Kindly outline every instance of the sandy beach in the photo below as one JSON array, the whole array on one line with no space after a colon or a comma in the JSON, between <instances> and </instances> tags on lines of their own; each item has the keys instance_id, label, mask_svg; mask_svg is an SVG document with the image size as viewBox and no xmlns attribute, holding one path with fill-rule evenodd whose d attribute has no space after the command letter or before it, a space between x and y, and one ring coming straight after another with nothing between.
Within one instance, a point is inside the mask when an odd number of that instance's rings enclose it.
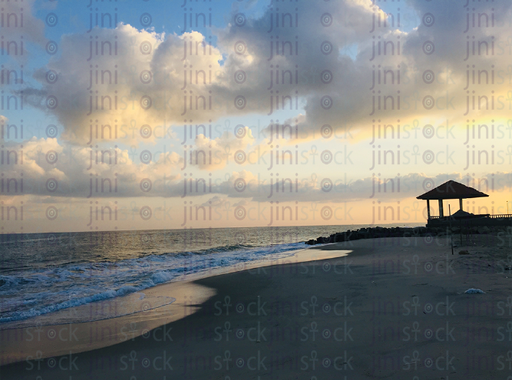
<instances>
[{"instance_id":1,"label":"sandy beach","mask_svg":"<svg viewBox=\"0 0 512 380\"><path fill-rule=\"evenodd\" d=\"M452 250L448 238L390 238L360 240L315 247L309 253L335 251L351 252L341 257L255 268L195 280L192 285L168 296L176 298L176 302L169 306L168 314L184 314L159 327L149 324L132 338L126 334L123 342L91 350L77 349L79 342L64 346L64 334L35 350L37 334L13 336L2 333L2 355L5 364L8 356L26 357L23 361L1 366L2 379L324 379L478 379L487 378L506 379L512 375L512 298L510 291L512 276L512 235L476 235L465 237L461 246ZM66 346L66 353L49 357L43 354L44 348L57 352ZM464 294L468 288L481 289L485 294ZM467 250L470 254L460 255L460 250Z\"/></svg>"}]
</instances>

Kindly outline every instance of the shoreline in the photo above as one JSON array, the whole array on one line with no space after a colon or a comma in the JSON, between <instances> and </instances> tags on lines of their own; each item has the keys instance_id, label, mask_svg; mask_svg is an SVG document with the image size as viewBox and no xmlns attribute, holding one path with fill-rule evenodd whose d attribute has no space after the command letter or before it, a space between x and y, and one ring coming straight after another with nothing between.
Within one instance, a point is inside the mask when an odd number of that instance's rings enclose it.
<instances>
[{"instance_id":1,"label":"shoreline","mask_svg":"<svg viewBox=\"0 0 512 380\"><path fill-rule=\"evenodd\" d=\"M511 343L506 329L512 315L507 305L512 277L512 270L498 267L499 262L507 263L512 256L511 235L502 242L492 235L473 236L472 244L457 248L453 257L448 239L440 237L437 241L422 238L368 239L317 247L319 251L353 250L348 256L258 268L194 280L194 284L215 290L215 295L200 303L192 294L187 303L199 310L152 332L109 347L58 358L37 359L2 366L2 374L9 379L35 378L78 379L99 375L103 378L185 378L196 379L227 378L234 379L331 378L359 379L380 377L458 379L508 377L512 371L503 366ZM473 287L482 289L486 294L464 294L465 290ZM64 367L73 360L72 368L57 368L61 362ZM458 255L461 249L469 250L470 255ZM168 339L163 333L166 328Z\"/></svg>"},{"instance_id":2,"label":"shoreline","mask_svg":"<svg viewBox=\"0 0 512 380\"><path fill-rule=\"evenodd\" d=\"M39 359L61 355L71 350L78 353L99 349L141 336L147 335L151 331L169 323L174 322L196 312L199 308L190 304L189 297L194 297L194 304L202 304L215 294L215 289L196 284L200 280L243 271L251 271L263 268L289 264L295 265L321 259L343 257L351 251L337 249L332 252L318 252L319 248L306 248L289 252L294 253L283 258L258 260L229 267L210 268L208 271L184 275L169 283L163 284L124 296L65 309L26 320L6 323L0 328L0 342L9 342L0 347L0 366L23 361L27 355L35 357L39 351ZM118 310L130 298L135 298L144 293L138 312L114 317L98 319L93 321L73 322L73 318L77 311L90 309L92 315L94 311L104 313ZM175 298L174 302L153 308L150 303L161 298L168 298L169 293ZM97 339L99 333L102 339Z\"/></svg>"}]
</instances>

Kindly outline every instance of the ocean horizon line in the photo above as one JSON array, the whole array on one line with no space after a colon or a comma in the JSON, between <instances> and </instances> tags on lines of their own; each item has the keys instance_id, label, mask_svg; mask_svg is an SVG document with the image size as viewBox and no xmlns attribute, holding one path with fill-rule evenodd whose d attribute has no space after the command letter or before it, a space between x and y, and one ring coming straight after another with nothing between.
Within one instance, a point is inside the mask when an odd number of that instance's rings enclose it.
<instances>
[{"instance_id":1,"label":"ocean horizon line","mask_svg":"<svg viewBox=\"0 0 512 380\"><path fill-rule=\"evenodd\" d=\"M0 236L17 235L55 234L84 233L91 233L140 232L149 232L156 231L154 232L167 231L188 231L192 230L196 231L205 230L240 229L253 229L276 228L276 229L283 228L316 228L325 226L330 227L340 226L341 227L347 226L354 227L362 226L379 227L395 227L403 226L407 227L416 226L418 227L426 225L426 222L422 223L418 222L409 222L405 223L390 223L386 224L382 223L376 224L367 223L349 224L330 224L308 225L271 226L229 226L223 227L177 228L142 229L126 229L104 230L99 230L93 231L89 230L71 231L27 232L12 232L0 233Z\"/></svg>"}]
</instances>

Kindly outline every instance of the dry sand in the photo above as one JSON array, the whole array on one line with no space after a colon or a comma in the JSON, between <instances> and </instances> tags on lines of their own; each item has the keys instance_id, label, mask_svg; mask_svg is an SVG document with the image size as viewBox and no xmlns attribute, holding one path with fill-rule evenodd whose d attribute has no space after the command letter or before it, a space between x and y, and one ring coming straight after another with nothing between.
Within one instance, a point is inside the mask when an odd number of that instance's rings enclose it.
<instances>
[{"instance_id":1,"label":"dry sand","mask_svg":"<svg viewBox=\"0 0 512 380\"><path fill-rule=\"evenodd\" d=\"M259 268L200 279L192 283L199 288L184 288L173 305L184 313L181 318L118 344L81 353L71 345L66 355L45 357L44 353L62 349L64 342L57 340L39 347L40 357L26 337L18 341L2 336L2 354L4 359L17 348L19 355L25 355L25 360L0 367L1 379L231 379L369 379L378 378L401 379L503 379L512 378L512 235L477 235L456 249L453 257L448 239L406 238L362 240L329 245L310 251L313 257L320 252L335 255L341 250L350 250L349 256ZM480 288L486 294L464 294L468 288ZM458 255L462 249L469 251L469 255Z\"/></svg>"}]
</instances>

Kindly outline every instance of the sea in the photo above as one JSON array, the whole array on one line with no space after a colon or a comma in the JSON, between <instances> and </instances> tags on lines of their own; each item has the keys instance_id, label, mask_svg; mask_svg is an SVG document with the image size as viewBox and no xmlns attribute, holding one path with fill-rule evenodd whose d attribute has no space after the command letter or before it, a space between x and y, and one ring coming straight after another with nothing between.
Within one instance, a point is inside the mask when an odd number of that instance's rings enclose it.
<instances>
[{"instance_id":1,"label":"sea","mask_svg":"<svg viewBox=\"0 0 512 380\"><path fill-rule=\"evenodd\" d=\"M183 280L188 275L205 273L213 269L233 267L243 269L244 264L260 260L280 260L292 255L298 250L307 248L306 240L374 225L358 225L334 226L329 226L193 229L167 230L53 233L11 235L5 234L0 236L0 329L18 321L25 321L66 309L133 294L144 298L144 290L166 283ZM411 227L419 224L395 224L390 226ZM171 303L175 300L170 298L164 302Z\"/></svg>"}]
</instances>

